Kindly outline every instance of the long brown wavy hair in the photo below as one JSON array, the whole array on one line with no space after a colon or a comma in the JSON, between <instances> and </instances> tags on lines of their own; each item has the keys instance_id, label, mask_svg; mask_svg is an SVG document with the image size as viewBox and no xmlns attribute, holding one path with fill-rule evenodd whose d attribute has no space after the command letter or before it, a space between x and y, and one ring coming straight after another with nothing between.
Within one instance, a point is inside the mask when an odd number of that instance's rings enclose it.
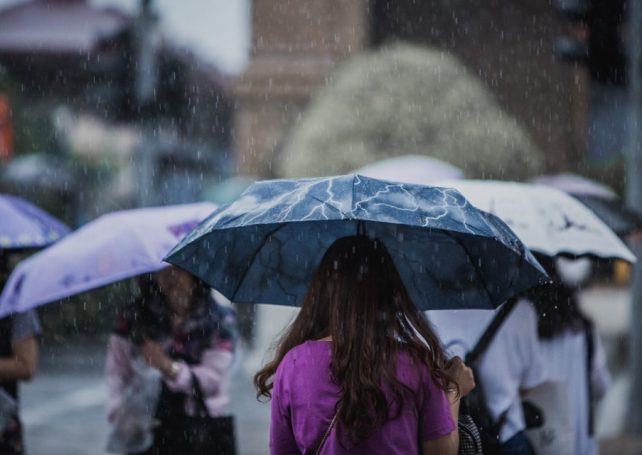
<instances>
[{"instance_id":1,"label":"long brown wavy hair","mask_svg":"<svg viewBox=\"0 0 642 455\"><path fill-rule=\"evenodd\" d=\"M274 359L255 375L254 380L258 398L271 398L273 376L285 355L293 348L307 341L332 336L331 378L341 389L336 409L338 422L352 442L357 443L365 439L378 427L390 418L397 417L403 405L403 390L409 387L397 379L395 371L397 353L402 351L408 354L414 362L427 366L436 384L441 388L456 386L445 370L445 361L442 347L422 312L411 301L390 255L381 241L363 236L352 236L339 239L327 250L314 276L299 313L276 344ZM393 394L395 413L390 413L389 404L383 389L384 384Z\"/></svg>"}]
</instances>

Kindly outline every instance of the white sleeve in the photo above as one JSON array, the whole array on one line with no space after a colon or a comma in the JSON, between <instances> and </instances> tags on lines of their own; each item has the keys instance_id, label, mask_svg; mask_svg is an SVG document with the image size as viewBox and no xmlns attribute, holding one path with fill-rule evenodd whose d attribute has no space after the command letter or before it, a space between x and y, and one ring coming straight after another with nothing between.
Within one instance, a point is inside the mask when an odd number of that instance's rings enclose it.
<instances>
[{"instance_id":1,"label":"white sleeve","mask_svg":"<svg viewBox=\"0 0 642 455\"><path fill-rule=\"evenodd\" d=\"M594 400L600 400L606 393L611 383L611 376L606 363L606 358L602 341L600 337L594 329L593 331L593 338L594 348L592 364L591 379L592 391Z\"/></svg>"},{"instance_id":2,"label":"white sleeve","mask_svg":"<svg viewBox=\"0 0 642 455\"><path fill-rule=\"evenodd\" d=\"M545 364L541 352L538 334L538 320L535 308L530 302L523 300L518 305L516 309L520 311L518 315L520 323L519 327L521 331L520 336L515 337L522 362L522 370L520 384L520 389L530 389L544 382L545 378Z\"/></svg>"}]
</instances>

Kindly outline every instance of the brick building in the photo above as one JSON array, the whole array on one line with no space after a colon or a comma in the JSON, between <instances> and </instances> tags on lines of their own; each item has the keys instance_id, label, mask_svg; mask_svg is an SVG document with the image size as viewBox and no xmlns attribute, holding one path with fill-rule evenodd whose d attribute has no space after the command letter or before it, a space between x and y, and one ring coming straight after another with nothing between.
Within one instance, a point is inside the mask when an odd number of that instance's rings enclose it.
<instances>
[{"instance_id":1,"label":"brick building","mask_svg":"<svg viewBox=\"0 0 642 455\"><path fill-rule=\"evenodd\" d=\"M421 2L410 0L341 0L282 2L254 0L252 15L252 54L249 67L236 84L235 147L237 151L239 172L267 176L273 175L270 163L311 96L338 62L354 53L366 48L376 47L392 39L402 39L442 49L454 54L489 87L502 107L522 123L545 156L547 170L554 171L572 167L585 152L586 101L584 73L554 60L553 40L568 31L547 0L516 0L512 2L461 0L448 1L428 0Z\"/></svg>"}]
</instances>

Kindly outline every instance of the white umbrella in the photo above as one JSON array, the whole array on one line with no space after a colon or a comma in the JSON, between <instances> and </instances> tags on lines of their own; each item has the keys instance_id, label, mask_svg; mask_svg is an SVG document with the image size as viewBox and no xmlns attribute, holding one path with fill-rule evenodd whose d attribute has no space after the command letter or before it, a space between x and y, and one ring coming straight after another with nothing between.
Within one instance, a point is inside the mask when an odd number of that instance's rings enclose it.
<instances>
[{"instance_id":1,"label":"white umbrella","mask_svg":"<svg viewBox=\"0 0 642 455\"><path fill-rule=\"evenodd\" d=\"M545 175L534 178L532 182L556 188L570 194L589 208L617 234L623 237L642 229L642 214L627 207L611 188L602 184L575 174L564 173L555 175Z\"/></svg>"},{"instance_id":2,"label":"white umbrella","mask_svg":"<svg viewBox=\"0 0 642 455\"><path fill-rule=\"evenodd\" d=\"M617 198L616 193L609 187L593 180L571 173L563 173L554 175L542 175L532 179L533 183L549 186L571 194L600 197L606 199L613 199Z\"/></svg>"},{"instance_id":3,"label":"white umbrella","mask_svg":"<svg viewBox=\"0 0 642 455\"><path fill-rule=\"evenodd\" d=\"M451 179L459 179L464 178L464 172L459 168L441 160L425 156L417 155L403 155L401 156L380 161L367 165L354 171L354 173L374 178L393 181L413 184L428 185L433 183L438 180Z\"/></svg>"},{"instance_id":4,"label":"white umbrella","mask_svg":"<svg viewBox=\"0 0 642 455\"><path fill-rule=\"evenodd\" d=\"M547 255L593 256L601 258L618 258L635 263L635 257L613 231L590 210L577 200L562 191L553 188L532 184L495 181L453 180L437 182L437 185L457 189L476 207L494 214L503 219L518 236L531 250Z\"/></svg>"}]
</instances>

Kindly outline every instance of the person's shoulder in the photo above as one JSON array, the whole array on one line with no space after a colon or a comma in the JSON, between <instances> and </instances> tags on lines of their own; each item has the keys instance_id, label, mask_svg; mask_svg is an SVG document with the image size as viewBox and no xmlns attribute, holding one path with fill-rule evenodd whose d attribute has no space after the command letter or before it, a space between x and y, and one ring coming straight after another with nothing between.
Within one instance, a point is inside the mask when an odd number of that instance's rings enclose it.
<instances>
[{"instance_id":1,"label":"person's shoulder","mask_svg":"<svg viewBox=\"0 0 642 455\"><path fill-rule=\"evenodd\" d=\"M287 354L293 359L304 358L309 358L331 352L331 348L332 344L328 341L312 340L308 340L291 349Z\"/></svg>"},{"instance_id":2,"label":"person's shoulder","mask_svg":"<svg viewBox=\"0 0 642 455\"><path fill-rule=\"evenodd\" d=\"M518 346L524 347L531 346L537 343L538 339L537 330L538 316L535 308L531 301L527 299L520 299L517 303L497 334L497 344L503 344L511 349L518 349Z\"/></svg>"},{"instance_id":3,"label":"person's shoulder","mask_svg":"<svg viewBox=\"0 0 642 455\"><path fill-rule=\"evenodd\" d=\"M402 349L397 352L396 359L396 372L398 379L414 389L432 377L427 363L412 356L408 351Z\"/></svg>"},{"instance_id":4,"label":"person's shoulder","mask_svg":"<svg viewBox=\"0 0 642 455\"><path fill-rule=\"evenodd\" d=\"M43 332L36 312L33 308L24 312L18 313L11 316L11 327L12 339L15 341L33 336L38 336Z\"/></svg>"},{"instance_id":5,"label":"person's shoulder","mask_svg":"<svg viewBox=\"0 0 642 455\"><path fill-rule=\"evenodd\" d=\"M323 357L328 357L331 353L331 346L330 342L312 340L308 340L294 347L287 352L280 363L279 368L283 367L284 368L303 362L313 362L315 363Z\"/></svg>"},{"instance_id":6,"label":"person's shoulder","mask_svg":"<svg viewBox=\"0 0 642 455\"><path fill-rule=\"evenodd\" d=\"M517 302L514 309L512 310L515 312L526 313L526 312L535 314L536 312L535 306L533 302L529 299L525 298L520 298Z\"/></svg>"},{"instance_id":7,"label":"person's shoulder","mask_svg":"<svg viewBox=\"0 0 642 455\"><path fill-rule=\"evenodd\" d=\"M518 328L537 320L537 313L534 305L530 300L523 298L518 300L510 315L507 319L505 324L508 326L513 326Z\"/></svg>"}]
</instances>

